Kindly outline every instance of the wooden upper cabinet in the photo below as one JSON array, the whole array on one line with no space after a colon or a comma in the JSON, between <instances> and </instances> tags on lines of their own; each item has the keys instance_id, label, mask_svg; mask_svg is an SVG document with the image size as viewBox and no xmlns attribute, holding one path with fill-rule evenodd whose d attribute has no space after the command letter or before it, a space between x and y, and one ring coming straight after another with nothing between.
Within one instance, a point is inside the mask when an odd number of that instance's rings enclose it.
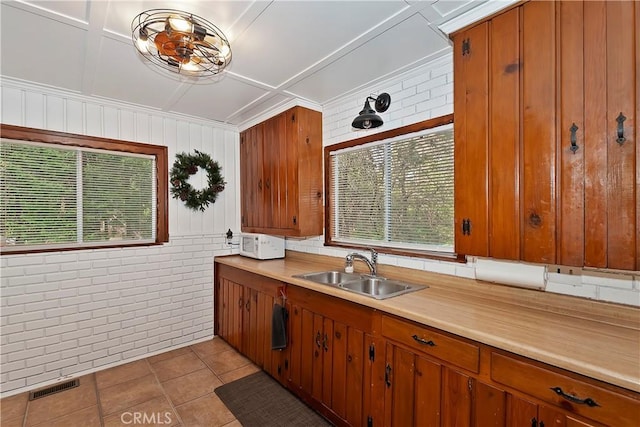
<instances>
[{"instance_id":1,"label":"wooden upper cabinet","mask_svg":"<svg viewBox=\"0 0 640 427\"><path fill-rule=\"evenodd\" d=\"M242 211L241 218L242 231L289 236L311 236L323 234L322 173L322 113L301 107L295 107L242 132L240 140L241 206Z\"/></svg>"},{"instance_id":2,"label":"wooden upper cabinet","mask_svg":"<svg viewBox=\"0 0 640 427\"><path fill-rule=\"evenodd\" d=\"M246 227L260 227L265 219L259 207L263 205L263 124L260 124L244 131L240 135L240 176L242 193L241 200L241 225L243 229Z\"/></svg>"},{"instance_id":3,"label":"wooden upper cabinet","mask_svg":"<svg viewBox=\"0 0 640 427\"><path fill-rule=\"evenodd\" d=\"M488 194L487 182L488 112L488 51L487 47L488 23L483 23L457 35L454 39L454 108L455 112L454 129L454 172L455 176L454 199L455 246L458 253L483 256L488 256L487 198Z\"/></svg>"},{"instance_id":4,"label":"wooden upper cabinet","mask_svg":"<svg viewBox=\"0 0 640 427\"><path fill-rule=\"evenodd\" d=\"M638 121L637 53L639 49L637 27L640 5L631 1L543 1L531 0L454 35L455 187L456 251L461 254L552 264L631 270L640 269L640 212L638 195L640 150L637 145Z\"/></svg>"}]
</instances>

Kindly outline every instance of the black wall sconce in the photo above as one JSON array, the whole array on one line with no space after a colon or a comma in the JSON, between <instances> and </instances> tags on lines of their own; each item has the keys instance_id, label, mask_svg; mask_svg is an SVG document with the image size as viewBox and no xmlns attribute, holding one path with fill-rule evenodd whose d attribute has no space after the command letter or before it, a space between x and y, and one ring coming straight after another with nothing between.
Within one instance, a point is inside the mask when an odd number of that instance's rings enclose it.
<instances>
[{"instance_id":1,"label":"black wall sconce","mask_svg":"<svg viewBox=\"0 0 640 427\"><path fill-rule=\"evenodd\" d=\"M352 125L353 128L362 129L367 129L376 128L380 126L384 123L382 119L376 112L385 112L389 108L391 100L389 93L383 93L376 97L368 96L362 109L357 117L353 120ZM375 111L371 107L369 101L374 100Z\"/></svg>"}]
</instances>

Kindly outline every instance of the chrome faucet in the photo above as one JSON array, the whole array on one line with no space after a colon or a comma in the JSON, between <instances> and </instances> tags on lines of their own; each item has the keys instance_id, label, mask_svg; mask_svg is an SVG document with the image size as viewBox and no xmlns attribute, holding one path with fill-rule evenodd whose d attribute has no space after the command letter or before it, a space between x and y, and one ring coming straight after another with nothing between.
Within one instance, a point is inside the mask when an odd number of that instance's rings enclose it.
<instances>
[{"instance_id":1,"label":"chrome faucet","mask_svg":"<svg viewBox=\"0 0 640 427\"><path fill-rule=\"evenodd\" d=\"M353 252L348 254L345 259L345 271L349 272L349 269L352 273L353 269L353 263L354 259L358 259L366 263L370 270L371 276L377 276L377 263L378 253L372 248L368 248L371 252L371 261L364 255L357 253Z\"/></svg>"}]
</instances>

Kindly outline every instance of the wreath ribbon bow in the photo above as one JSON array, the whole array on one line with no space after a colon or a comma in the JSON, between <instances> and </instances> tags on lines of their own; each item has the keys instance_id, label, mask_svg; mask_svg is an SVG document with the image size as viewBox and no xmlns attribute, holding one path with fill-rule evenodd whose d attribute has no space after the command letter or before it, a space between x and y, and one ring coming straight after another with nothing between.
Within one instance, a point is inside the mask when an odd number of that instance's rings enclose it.
<instances>
[{"instance_id":1,"label":"wreath ribbon bow","mask_svg":"<svg viewBox=\"0 0 640 427\"><path fill-rule=\"evenodd\" d=\"M217 162L212 160L211 156L194 149L195 154L188 154L183 152L176 155L176 159L170 172L171 191L173 198L182 200L189 209L203 211L208 207L210 203L214 203L218 194L224 190L226 183L221 174L221 168ZM207 187L197 191L188 181L189 177L198 172L199 168L203 169L207 172L208 180Z\"/></svg>"}]
</instances>

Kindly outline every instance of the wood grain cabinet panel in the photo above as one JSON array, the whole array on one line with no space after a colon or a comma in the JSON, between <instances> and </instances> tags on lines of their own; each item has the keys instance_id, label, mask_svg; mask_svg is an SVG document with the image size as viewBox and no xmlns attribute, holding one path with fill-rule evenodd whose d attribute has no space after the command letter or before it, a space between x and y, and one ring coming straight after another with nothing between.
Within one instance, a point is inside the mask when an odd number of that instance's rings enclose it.
<instances>
[{"instance_id":1,"label":"wood grain cabinet panel","mask_svg":"<svg viewBox=\"0 0 640 427\"><path fill-rule=\"evenodd\" d=\"M632 1L550 1L530 0L454 34L455 188L455 244L457 253L540 263L631 270L640 268L638 229L640 222L638 191L640 150L636 141L638 130L638 100L637 69L639 4Z\"/></svg>"},{"instance_id":2,"label":"wood grain cabinet panel","mask_svg":"<svg viewBox=\"0 0 640 427\"><path fill-rule=\"evenodd\" d=\"M637 426L640 419L640 401L636 398L631 397L574 377L540 366L519 358L497 352L493 352L491 356L491 379L497 382L555 406L557 412L561 409L593 421L613 426ZM546 422L545 425L555 425Z\"/></svg>"},{"instance_id":3,"label":"wood grain cabinet panel","mask_svg":"<svg viewBox=\"0 0 640 427\"><path fill-rule=\"evenodd\" d=\"M216 263L216 276L215 299L219 302L215 305L221 309L216 316L215 327L216 333L236 349L275 378L284 383L289 379L287 371L289 356L289 347L283 351L271 350L271 337L273 304L278 301L277 290L282 284L278 281L222 265Z\"/></svg>"},{"instance_id":4,"label":"wood grain cabinet panel","mask_svg":"<svg viewBox=\"0 0 640 427\"><path fill-rule=\"evenodd\" d=\"M561 154L560 177L560 208L559 260L562 264L606 268L633 270L637 268L637 163L636 155L637 113L637 93L633 91L637 77L636 52L634 48L634 30L638 5L634 2L576 2L566 1L559 4L560 51L558 55L560 62L561 131L558 147ZM618 142L618 117L625 117L621 125L622 139ZM575 124L573 136L571 130Z\"/></svg>"},{"instance_id":5,"label":"wood grain cabinet panel","mask_svg":"<svg viewBox=\"0 0 640 427\"><path fill-rule=\"evenodd\" d=\"M288 387L308 402L319 407L321 412L336 423L356 426L364 425L369 411L368 401L364 398L369 395L370 375L366 370L369 365L368 352L370 341L366 336L371 324L371 311L344 301L313 292L294 289L290 288L289 297L291 306L290 327L291 332Z\"/></svg>"},{"instance_id":6,"label":"wood grain cabinet panel","mask_svg":"<svg viewBox=\"0 0 640 427\"><path fill-rule=\"evenodd\" d=\"M488 54L487 45L488 23L483 23L457 35L454 39L454 108L455 112L454 129L454 198L455 208L454 212L455 244L456 250L460 253L471 255L488 256L488 225L487 221L488 195L487 181L488 107Z\"/></svg>"},{"instance_id":7,"label":"wood grain cabinet panel","mask_svg":"<svg viewBox=\"0 0 640 427\"><path fill-rule=\"evenodd\" d=\"M439 363L428 360L411 351L407 350L388 342L386 346L385 387L384 405L385 409L385 426L409 426L414 425L437 426L441 424L441 411L440 407L441 397L441 371L442 367Z\"/></svg>"},{"instance_id":8,"label":"wood grain cabinet panel","mask_svg":"<svg viewBox=\"0 0 640 427\"><path fill-rule=\"evenodd\" d=\"M312 236L322 234L323 229L322 172L322 113L301 107L295 107L242 132L240 136L241 210L241 225L242 231L288 236Z\"/></svg>"},{"instance_id":9,"label":"wood grain cabinet panel","mask_svg":"<svg viewBox=\"0 0 640 427\"><path fill-rule=\"evenodd\" d=\"M381 331L382 335L423 353L476 373L479 371L479 346L476 344L464 339L451 336L417 324L389 316L383 315Z\"/></svg>"}]
</instances>

